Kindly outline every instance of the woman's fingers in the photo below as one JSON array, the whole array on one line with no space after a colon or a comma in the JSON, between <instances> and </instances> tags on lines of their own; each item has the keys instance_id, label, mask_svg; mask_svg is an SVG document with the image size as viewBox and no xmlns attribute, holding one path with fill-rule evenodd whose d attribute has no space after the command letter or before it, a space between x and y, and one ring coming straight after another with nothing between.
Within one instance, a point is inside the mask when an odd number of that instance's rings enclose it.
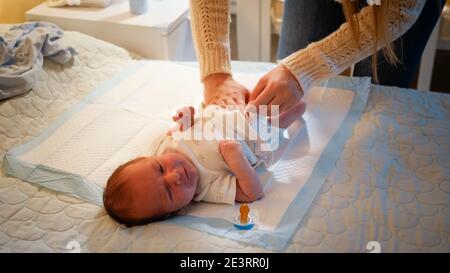
<instances>
[{"instance_id":1,"label":"woman's fingers","mask_svg":"<svg viewBox=\"0 0 450 273\"><path fill-rule=\"evenodd\" d=\"M281 102L276 101L278 102L271 104L274 105L278 105L278 114L280 114L286 111L291 108L297 103L292 100L281 100Z\"/></svg>"},{"instance_id":2,"label":"woman's fingers","mask_svg":"<svg viewBox=\"0 0 450 273\"><path fill-rule=\"evenodd\" d=\"M245 96L234 96L233 98L235 105L242 106L243 106L247 103L246 102L248 96L248 92Z\"/></svg>"},{"instance_id":3,"label":"woman's fingers","mask_svg":"<svg viewBox=\"0 0 450 273\"><path fill-rule=\"evenodd\" d=\"M267 111L269 116L273 115L277 115L281 112L283 107L286 103L285 100L284 100L278 95L279 96L275 96L267 105L268 109ZM274 109L274 107L278 107L278 109ZM272 112L275 111L275 113Z\"/></svg>"},{"instance_id":4,"label":"woman's fingers","mask_svg":"<svg viewBox=\"0 0 450 273\"><path fill-rule=\"evenodd\" d=\"M299 102L293 106L285 110L278 115L278 127L282 128L286 128L290 126L290 125L301 117L304 113L306 109L306 103L303 101ZM269 120L273 125L273 121L274 117L270 117Z\"/></svg>"},{"instance_id":5,"label":"woman's fingers","mask_svg":"<svg viewBox=\"0 0 450 273\"><path fill-rule=\"evenodd\" d=\"M250 96L250 101L255 100L265 88L267 84L267 81L265 77L262 77L258 82L254 88Z\"/></svg>"},{"instance_id":6,"label":"woman's fingers","mask_svg":"<svg viewBox=\"0 0 450 273\"><path fill-rule=\"evenodd\" d=\"M245 109L246 105L244 101L242 100L238 100L234 99L234 100L236 104L236 108L243 113L245 113Z\"/></svg>"},{"instance_id":7,"label":"woman's fingers","mask_svg":"<svg viewBox=\"0 0 450 273\"><path fill-rule=\"evenodd\" d=\"M273 92L266 87L255 99L250 101L249 104L251 104L257 107L261 105L268 105L270 102L274 97L274 96Z\"/></svg>"},{"instance_id":8,"label":"woman's fingers","mask_svg":"<svg viewBox=\"0 0 450 273\"><path fill-rule=\"evenodd\" d=\"M227 98L226 101L226 107L229 107L231 109L236 108L238 105L234 99L232 98Z\"/></svg>"},{"instance_id":9,"label":"woman's fingers","mask_svg":"<svg viewBox=\"0 0 450 273\"><path fill-rule=\"evenodd\" d=\"M252 93L249 104L252 104L258 107L264 105L271 106L278 105L279 107L280 113L285 111L292 107L299 102L303 94L301 87L294 75L285 67L282 65L278 65L259 80ZM268 113L272 112L269 106Z\"/></svg>"},{"instance_id":10,"label":"woman's fingers","mask_svg":"<svg viewBox=\"0 0 450 273\"><path fill-rule=\"evenodd\" d=\"M257 111L259 112L261 111L261 107L263 106L267 107L267 108L266 112L268 116L272 115L276 115L282 111L283 108L284 110L289 103L290 102L286 102L282 95L278 93L273 90L270 90L266 89L257 99L251 102L253 104L257 107ZM278 107L279 108L274 108L274 107ZM275 111L275 113L271 112Z\"/></svg>"}]
</instances>

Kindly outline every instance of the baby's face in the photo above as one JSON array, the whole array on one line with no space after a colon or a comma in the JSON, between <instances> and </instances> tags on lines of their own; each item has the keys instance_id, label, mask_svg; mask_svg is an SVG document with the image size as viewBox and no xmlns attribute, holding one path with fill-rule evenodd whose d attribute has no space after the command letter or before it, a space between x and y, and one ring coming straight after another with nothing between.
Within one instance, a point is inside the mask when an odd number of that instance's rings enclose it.
<instances>
[{"instance_id":1,"label":"baby's face","mask_svg":"<svg viewBox=\"0 0 450 273\"><path fill-rule=\"evenodd\" d=\"M129 197L127 200L133 208L133 213L135 217L144 218L163 215L180 209L188 204L192 200L195 193L198 180L198 174L197 170L190 160L183 154L174 151L170 151L160 156L147 157L129 166L124 170L126 177L129 181Z\"/></svg>"}]
</instances>

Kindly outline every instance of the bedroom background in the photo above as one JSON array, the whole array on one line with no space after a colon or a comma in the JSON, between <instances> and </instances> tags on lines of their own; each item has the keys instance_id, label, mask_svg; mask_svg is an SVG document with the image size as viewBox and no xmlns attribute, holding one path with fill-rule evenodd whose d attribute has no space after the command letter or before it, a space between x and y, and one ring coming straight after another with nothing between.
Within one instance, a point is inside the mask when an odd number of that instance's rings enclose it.
<instances>
[{"instance_id":1,"label":"bedroom background","mask_svg":"<svg viewBox=\"0 0 450 273\"><path fill-rule=\"evenodd\" d=\"M35 6L45 1L46 0L0 0L0 23L19 23L25 21L25 12Z\"/></svg>"},{"instance_id":2,"label":"bedroom background","mask_svg":"<svg viewBox=\"0 0 450 273\"><path fill-rule=\"evenodd\" d=\"M445 41L445 46L437 49L433 69L430 90L447 93L449 92L450 80L446 75L448 71L448 64L450 61L450 50L448 50L450 44L448 39L450 38L450 0L447 0L447 12L444 12L443 20L441 30L441 40ZM20 23L25 21L25 12L37 5L45 1L46 0L0 0L0 23ZM272 42L271 51L271 61L275 61L278 39L278 35L277 30L281 27L282 7L283 0L272 0L271 6L273 11L272 16L272 27L273 29L271 37ZM236 0L231 0L231 11L232 15L231 32L231 57L235 60L239 60L237 45L237 28L235 11L236 7ZM417 80L412 84L411 88L417 88Z\"/></svg>"}]
</instances>

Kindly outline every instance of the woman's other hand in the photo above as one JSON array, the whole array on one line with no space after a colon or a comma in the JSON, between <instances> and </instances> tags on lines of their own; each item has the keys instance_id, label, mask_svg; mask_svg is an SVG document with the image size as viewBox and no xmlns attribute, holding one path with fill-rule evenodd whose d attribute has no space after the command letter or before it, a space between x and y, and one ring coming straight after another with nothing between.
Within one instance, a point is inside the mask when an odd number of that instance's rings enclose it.
<instances>
[{"instance_id":1,"label":"woman's other hand","mask_svg":"<svg viewBox=\"0 0 450 273\"><path fill-rule=\"evenodd\" d=\"M253 90L250 96L250 102L248 103L257 107L261 105L279 105L279 113L281 114L292 107L298 104L303 96L303 91L295 76L283 65L279 64L273 69L261 78ZM270 116L270 106L268 109L268 113Z\"/></svg>"}]
</instances>

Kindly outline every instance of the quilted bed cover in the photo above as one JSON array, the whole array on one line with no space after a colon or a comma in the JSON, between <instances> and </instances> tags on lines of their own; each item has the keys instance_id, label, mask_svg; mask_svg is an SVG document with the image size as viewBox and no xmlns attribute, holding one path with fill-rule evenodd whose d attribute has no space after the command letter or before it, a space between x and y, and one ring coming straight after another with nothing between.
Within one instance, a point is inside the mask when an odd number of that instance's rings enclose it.
<instances>
[{"instance_id":1,"label":"quilted bed cover","mask_svg":"<svg viewBox=\"0 0 450 273\"><path fill-rule=\"evenodd\" d=\"M357 123L339 158L300 224L284 252L366 252L369 241L377 241L382 252L436 251L449 252L450 141L450 97L446 95L372 85L371 94L362 117ZM108 217L102 208L68 196L7 176L2 173L0 177L0 250L6 252L63 252L72 251L73 246L83 252L139 252L143 251L164 252L220 252L227 251L264 252L270 250L220 237L203 232L162 222L129 229L117 224ZM76 32L66 32L63 42L73 45L79 53L71 64L61 65L46 61L37 85L29 94L0 103L0 157L14 147L27 142L41 133L65 111L69 109L92 91L126 67L138 62L132 54L118 47ZM233 66L234 71L251 72L263 72L269 70L273 64L235 62ZM0 26L0 32L5 31L8 26Z\"/></svg>"}]
</instances>

